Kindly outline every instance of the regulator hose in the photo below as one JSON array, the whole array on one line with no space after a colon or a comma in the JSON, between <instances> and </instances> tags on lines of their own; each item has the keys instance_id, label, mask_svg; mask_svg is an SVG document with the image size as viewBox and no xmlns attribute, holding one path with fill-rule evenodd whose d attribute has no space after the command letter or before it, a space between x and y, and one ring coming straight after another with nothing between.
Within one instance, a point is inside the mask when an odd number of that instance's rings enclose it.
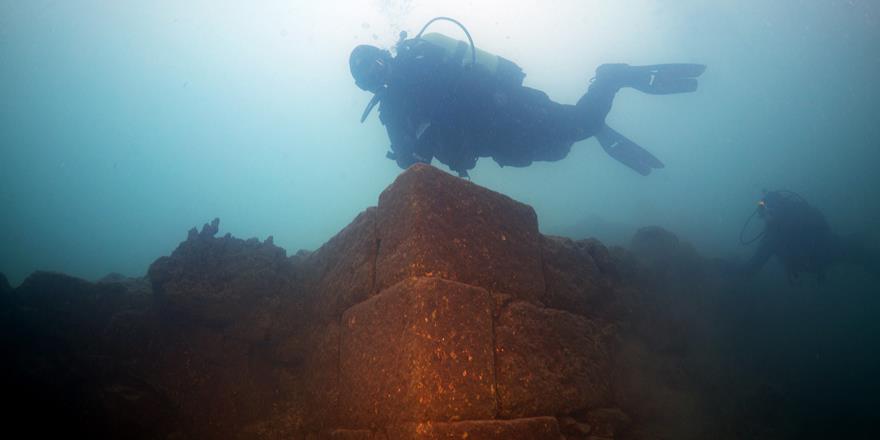
<instances>
[{"instance_id":1,"label":"regulator hose","mask_svg":"<svg viewBox=\"0 0 880 440\"><path fill-rule=\"evenodd\" d=\"M762 231L754 237L748 240L743 239L744 234L748 226L751 222L754 217L758 212L760 208L756 208L752 213L747 219L743 226L739 235L739 240L742 245L747 245L752 243L760 239L765 235L766 229Z\"/></svg>"}]
</instances>

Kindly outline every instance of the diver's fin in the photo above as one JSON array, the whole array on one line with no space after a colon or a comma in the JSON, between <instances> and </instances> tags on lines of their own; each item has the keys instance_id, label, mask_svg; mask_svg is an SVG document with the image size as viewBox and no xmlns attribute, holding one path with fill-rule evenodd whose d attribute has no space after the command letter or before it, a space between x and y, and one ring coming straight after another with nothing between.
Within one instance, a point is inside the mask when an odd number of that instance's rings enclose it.
<instances>
[{"instance_id":1,"label":"diver's fin","mask_svg":"<svg viewBox=\"0 0 880 440\"><path fill-rule=\"evenodd\" d=\"M602 147L611 157L629 167L642 175L646 176L650 174L653 169L657 169L664 168L664 164L652 154L631 140L605 125L595 136Z\"/></svg>"},{"instance_id":2,"label":"diver's fin","mask_svg":"<svg viewBox=\"0 0 880 440\"><path fill-rule=\"evenodd\" d=\"M670 94L692 92L697 89L697 82L696 77L700 76L706 69L706 65L700 64L675 63L673 64L664 64L640 66L630 66L626 76L631 79L627 85L648 94Z\"/></svg>"}]
</instances>

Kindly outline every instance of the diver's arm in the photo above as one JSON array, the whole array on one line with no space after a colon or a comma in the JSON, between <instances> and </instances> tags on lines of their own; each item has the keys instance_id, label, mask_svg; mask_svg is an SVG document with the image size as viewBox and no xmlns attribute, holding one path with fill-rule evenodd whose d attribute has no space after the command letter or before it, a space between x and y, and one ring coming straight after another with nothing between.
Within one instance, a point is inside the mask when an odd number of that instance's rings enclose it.
<instances>
[{"instance_id":1,"label":"diver's arm","mask_svg":"<svg viewBox=\"0 0 880 440\"><path fill-rule=\"evenodd\" d=\"M405 169L416 163L430 163L433 158L429 148L428 148L420 142L418 129L409 117L396 118L387 113L383 113L381 119L386 128L391 144L391 150L385 156L396 161L399 167Z\"/></svg>"},{"instance_id":2,"label":"diver's arm","mask_svg":"<svg viewBox=\"0 0 880 440\"><path fill-rule=\"evenodd\" d=\"M380 120L386 128L391 144L391 150L386 156L395 160L401 168L406 168L415 163L431 163L434 149L431 143L424 134L431 128L432 109L437 103L444 90L437 81L440 76L437 67L443 60L444 52L433 45L427 44L420 40L406 40L399 48L393 64L395 75L388 87L388 91L380 109Z\"/></svg>"}]
</instances>

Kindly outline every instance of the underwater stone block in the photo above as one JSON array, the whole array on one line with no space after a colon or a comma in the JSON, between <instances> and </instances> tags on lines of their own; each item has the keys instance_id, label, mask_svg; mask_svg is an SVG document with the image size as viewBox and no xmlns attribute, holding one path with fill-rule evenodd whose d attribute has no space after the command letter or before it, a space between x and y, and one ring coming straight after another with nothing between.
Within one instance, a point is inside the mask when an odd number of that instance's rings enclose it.
<instances>
[{"instance_id":1,"label":"underwater stone block","mask_svg":"<svg viewBox=\"0 0 880 440\"><path fill-rule=\"evenodd\" d=\"M319 324L307 330L305 341L307 354L301 370L305 387L305 407L307 411L306 424L312 427L323 428L338 426L338 405L340 396L339 377L339 372L341 329L338 321L331 321L325 324Z\"/></svg>"},{"instance_id":2,"label":"underwater stone block","mask_svg":"<svg viewBox=\"0 0 880 440\"><path fill-rule=\"evenodd\" d=\"M308 437L307 440L388 440L384 433L366 430L336 429L323 432L314 437Z\"/></svg>"},{"instance_id":3,"label":"underwater stone block","mask_svg":"<svg viewBox=\"0 0 880 440\"><path fill-rule=\"evenodd\" d=\"M342 341L340 365L340 404L343 426L380 428L389 422L494 418L496 409L492 345L492 314L494 303L489 293L484 289L436 278L413 278L403 281L345 312L342 321Z\"/></svg>"},{"instance_id":4,"label":"underwater stone block","mask_svg":"<svg viewBox=\"0 0 880 440\"><path fill-rule=\"evenodd\" d=\"M361 213L346 227L307 258L305 264L311 279L314 311L318 316L338 318L348 308L366 299L373 291L376 255L377 251L376 222L376 208L369 208Z\"/></svg>"},{"instance_id":5,"label":"underwater stone block","mask_svg":"<svg viewBox=\"0 0 880 440\"><path fill-rule=\"evenodd\" d=\"M649 261L657 261L672 258L676 252L680 242L677 236L673 233L659 226L647 226L641 228L634 234L629 247L630 251L639 258Z\"/></svg>"},{"instance_id":6,"label":"underwater stone block","mask_svg":"<svg viewBox=\"0 0 880 440\"><path fill-rule=\"evenodd\" d=\"M587 423L592 427L591 433L596 436L606 438L613 438L618 434L620 430L631 424L631 418L618 408L599 408L591 411L587 413L586 418Z\"/></svg>"},{"instance_id":7,"label":"underwater stone block","mask_svg":"<svg viewBox=\"0 0 880 440\"><path fill-rule=\"evenodd\" d=\"M510 293L520 299L534 301L545 290L541 262L540 236L535 212L531 207L429 166L420 164L411 167L380 195L378 207L378 232L380 240L377 263L377 288L382 289L411 276L433 276L478 286L494 292Z\"/></svg>"},{"instance_id":8,"label":"underwater stone block","mask_svg":"<svg viewBox=\"0 0 880 440\"><path fill-rule=\"evenodd\" d=\"M607 405L610 399L611 370L610 366L611 348L615 332L613 325L558 310L541 308L519 301L508 304L501 312L495 328L496 342L496 370L500 418L528 417L571 413L573 411Z\"/></svg>"},{"instance_id":9,"label":"underwater stone block","mask_svg":"<svg viewBox=\"0 0 880 440\"><path fill-rule=\"evenodd\" d=\"M559 309L585 316L595 316L601 307L613 300L613 288L611 278L602 271L591 254L592 246L587 240L574 241L563 237L544 236L542 241L544 272L547 287L541 302L548 307Z\"/></svg>"},{"instance_id":10,"label":"underwater stone block","mask_svg":"<svg viewBox=\"0 0 880 440\"><path fill-rule=\"evenodd\" d=\"M507 420L480 420L453 422L434 422L408 423L390 426L387 430L389 440L430 439L465 439L472 440L493 439L516 440L557 440L561 438L557 420L551 417L537 417L530 418Z\"/></svg>"}]
</instances>

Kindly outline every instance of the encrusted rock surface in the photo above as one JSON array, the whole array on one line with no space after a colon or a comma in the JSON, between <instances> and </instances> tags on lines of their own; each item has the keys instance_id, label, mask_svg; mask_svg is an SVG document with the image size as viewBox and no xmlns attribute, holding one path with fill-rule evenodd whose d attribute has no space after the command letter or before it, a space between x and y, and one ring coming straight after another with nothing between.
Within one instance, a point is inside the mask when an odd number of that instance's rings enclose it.
<instances>
[{"instance_id":1,"label":"encrusted rock surface","mask_svg":"<svg viewBox=\"0 0 880 440\"><path fill-rule=\"evenodd\" d=\"M82 432L99 436L387 439L424 438L560 438L557 415L609 406L614 326L600 315L614 301L615 274L608 252L599 242L541 236L532 208L428 166L416 166L401 175L380 197L378 207L368 208L318 250L289 257L271 241L220 236L219 219L191 231L175 251L151 264L146 279L128 279L112 274L96 284L56 274L36 273L13 292L0 281L4 301L27 333L20 340L53 340L57 345L45 350L22 344L7 344L14 359L44 363L62 351L64 358L26 383L45 388L42 399L57 391L44 383L67 361L89 378L72 400L99 398L102 404L89 405ZM92 430L89 423L108 417L128 422Z\"/></svg>"},{"instance_id":2,"label":"encrusted rock surface","mask_svg":"<svg viewBox=\"0 0 880 440\"><path fill-rule=\"evenodd\" d=\"M363 301L375 292L375 285L377 250L379 243L376 228L377 208L369 208L358 215L354 221L333 237L319 249L308 256L304 261L304 271L307 275L310 293L313 297L312 306L312 314L324 319L338 320L339 316L350 307Z\"/></svg>"},{"instance_id":3,"label":"encrusted rock surface","mask_svg":"<svg viewBox=\"0 0 880 440\"><path fill-rule=\"evenodd\" d=\"M180 314L187 319L201 321L208 325L220 326L226 325L240 317L243 309L248 309L267 297L274 297L295 289L296 273L288 262L285 251L272 243L271 237L262 243L256 239L242 240L227 235L221 238L214 237L219 227L219 219L215 219L211 224L205 224L200 233L192 228L187 239L169 257L161 257L150 266L148 274L155 296L168 313Z\"/></svg>"},{"instance_id":4,"label":"encrusted rock surface","mask_svg":"<svg viewBox=\"0 0 880 440\"><path fill-rule=\"evenodd\" d=\"M563 311L540 307L524 302L513 302L502 309L496 325L496 366L501 418L532 417L544 415L567 414L580 409L606 406L610 403L611 371L611 352L615 329L612 324L586 318Z\"/></svg>"},{"instance_id":5,"label":"encrusted rock surface","mask_svg":"<svg viewBox=\"0 0 880 440\"><path fill-rule=\"evenodd\" d=\"M580 240L576 241L563 237L543 236L542 241L542 249L546 290L539 300L548 307L584 316L596 316L601 314L609 303L613 301L614 291L613 286L617 275L607 250L597 240Z\"/></svg>"},{"instance_id":6,"label":"encrusted rock surface","mask_svg":"<svg viewBox=\"0 0 880 440\"><path fill-rule=\"evenodd\" d=\"M452 422L428 422L393 425L388 428L388 440L424 439L492 439L529 440L560 440L560 435L556 419L551 417L536 417L530 418L507 420L487 420Z\"/></svg>"},{"instance_id":7,"label":"encrusted rock surface","mask_svg":"<svg viewBox=\"0 0 880 440\"><path fill-rule=\"evenodd\" d=\"M383 289L411 276L432 276L473 285L495 292L502 292L527 300L535 300L543 295L545 287L541 264L541 239L534 210L501 194L486 189L464 180L454 178L432 167L416 165L401 175L379 198L378 213L378 227L380 243L377 264L377 289Z\"/></svg>"},{"instance_id":8,"label":"encrusted rock surface","mask_svg":"<svg viewBox=\"0 0 880 440\"><path fill-rule=\"evenodd\" d=\"M405 172L381 194L377 207L368 208L320 248L289 256L271 241L218 236L219 219L192 231L171 255L156 260L145 279L109 276L96 283L40 271L13 290L0 275L0 340L4 357L3 384L11 402L10 419L26 422L35 436L64 435L97 438L219 438L381 440L416 439L590 439L729 438L723 424L714 427L709 421L727 421L737 409L723 398L732 392L745 397L744 379L719 373L713 307L722 284L710 265L686 243L660 227L639 230L630 250L606 247L594 239L579 240L541 235L532 208L431 167L418 164ZM765 408L773 407L780 397L767 392Z\"/></svg>"},{"instance_id":9,"label":"encrusted rock surface","mask_svg":"<svg viewBox=\"0 0 880 440\"><path fill-rule=\"evenodd\" d=\"M380 427L392 422L413 421L493 419L496 413L495 380L493 366L493 300L485 289L442 279L421 277L404 280L370 299L346 311L342 318L343 331L340 366L340 405L343 422L355 427Z\"/></svg>"}]
</instances>

